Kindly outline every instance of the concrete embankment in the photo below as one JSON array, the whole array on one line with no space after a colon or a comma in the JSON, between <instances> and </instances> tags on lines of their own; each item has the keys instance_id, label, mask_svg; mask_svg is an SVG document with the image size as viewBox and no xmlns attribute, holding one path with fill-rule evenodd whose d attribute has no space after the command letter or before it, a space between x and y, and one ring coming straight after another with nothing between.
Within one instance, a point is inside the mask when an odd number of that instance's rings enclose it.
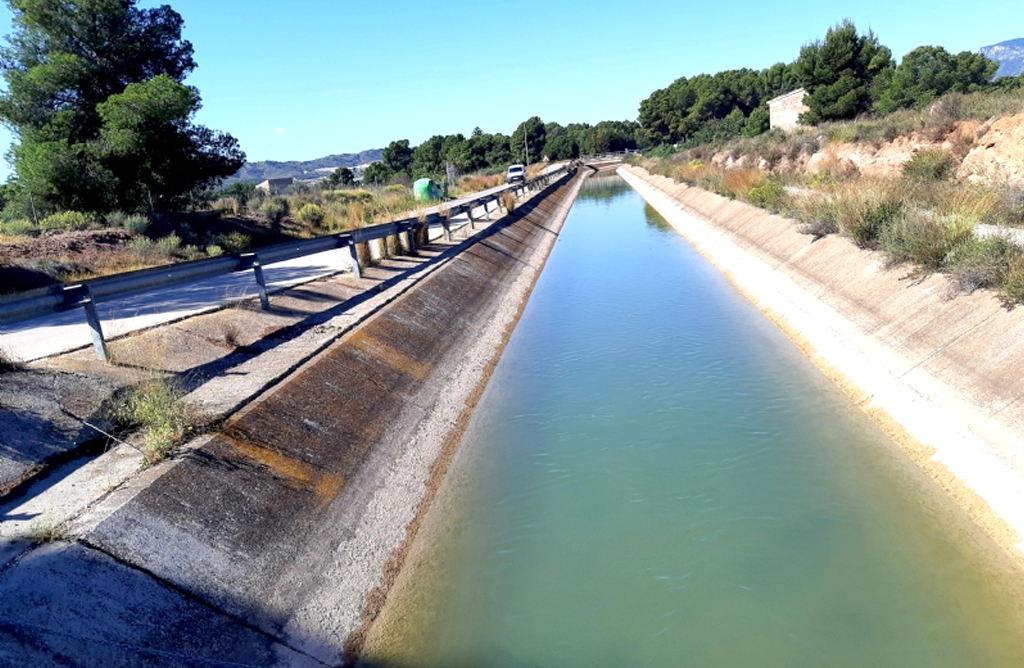
<instances>
[{"instance_id":1,"label":"concrete embankment","mask_svg":"<svg viewBox=\"0 0 1024 668\"><path fill-rule=\"evenodd\" d=\"M1024 408L1024 309L1006 310L990 292L951 298L944 276L914 277L907 266L887 267L883 253L863 250L838 235L818 240L798 232L796 222L648 172L641 168L623 166L618 172L663 216L772 319L924 468L1018 563L1024 563Z\"/></svg>"},{"instance_id":2,"label":"concrete embankment","mask_svg":"<svg viewBox=\"0 0 1024 668\"><path fill-rule=\"evenodd\" d=\"M554 242L582 181L565 178L472 241L450 262L300 368L174 462L146 472L90 510L89 528L73 543L58 542L27 553L0 572L0 662L15 665L337 665L358 648L363 629L371 622L451 453Z\"/></svg>"}]
</instances>

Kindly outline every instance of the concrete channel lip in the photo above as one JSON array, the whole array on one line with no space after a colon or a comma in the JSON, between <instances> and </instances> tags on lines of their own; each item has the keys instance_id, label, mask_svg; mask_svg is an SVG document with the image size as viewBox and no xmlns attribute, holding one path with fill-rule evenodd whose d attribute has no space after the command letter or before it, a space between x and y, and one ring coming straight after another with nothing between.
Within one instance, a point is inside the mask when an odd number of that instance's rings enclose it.
<instances>
[{"instance_id":1,"label":"concrete channel lip","mask_svg":"<svg viewBox=\"0 0 1024 668\"><path fill-rule=\"evenodd\" d=\"M486 236L390 306L294 373L289 383L261 398L172 466L163 468L158 477L114 504L110 515L96 519L81 543L64 549L69 563L62 571L79 572L83 552L97 552L173 591L212 609L216 614L258 635L302 650L279 665L336 663L347 635L358 626L363 598L379 582L379 570L404 536L405 521L393 521L385 535L372 536L373 522L397 513L410 520L441 443L415 448L426 436L441 441L463 407L462 399L478 385L480 361L465 360L475 341L475 327L496 315L507 284L524 271L523 253L535 256L541 227L518 222L546 216L550 206L524 206L521 217ZM33 551L0 573L0 587L16 595L15 576L34 554L58 554L61 547L51 546L45 551ZM362 583L344 582L345 611L330 610L332 581L353 567ZM402 502L381 493L384 480L402 485ZM368 421L352 417L360 411L374 411L381 419ZM412 465L420 473L396 477L401 467ZM266 439L270 429L280 429L288 439ZM455 333L449 338L432 335L440 327ZM567 184L551 189L564 198ZM443 365L456 365L456 372L437 370ZM438 379L456 385L432 387ZM371 476L367 460L380 469Z\"/></svg>"}]
</instances>

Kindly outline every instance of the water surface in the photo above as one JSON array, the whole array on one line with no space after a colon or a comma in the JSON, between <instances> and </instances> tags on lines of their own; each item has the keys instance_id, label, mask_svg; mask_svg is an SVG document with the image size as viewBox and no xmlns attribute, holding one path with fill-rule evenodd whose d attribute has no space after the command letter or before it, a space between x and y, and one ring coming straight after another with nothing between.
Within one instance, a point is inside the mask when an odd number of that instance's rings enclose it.
<instances>
[{"instance_id":1,"label":"water surface","mask_svg":"<svg viewBox=\"0 0 1024 668\"><path fill-rule=\"evenodd\" d=\"M907 667L952 668L1024 665L1024 621L1011 589L1018 582L986 539L809 360L621 180L606 177L589 181L578 200L472 421L457 457L449 502L427 521L437 527L426 562L409 585L392 593L416 609L399 623L389 655L400 665L522 667L610 666Z\"/></svg>"}]
</instances>

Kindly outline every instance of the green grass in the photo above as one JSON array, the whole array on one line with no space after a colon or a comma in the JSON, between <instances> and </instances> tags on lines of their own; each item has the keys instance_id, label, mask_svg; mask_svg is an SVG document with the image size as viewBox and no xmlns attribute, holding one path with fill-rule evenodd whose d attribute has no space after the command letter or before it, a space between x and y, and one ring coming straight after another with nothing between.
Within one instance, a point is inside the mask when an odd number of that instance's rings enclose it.
<instances>
[{"instance_id":1,"label":"green grass","mask_svg":"<svg viewBox=\"0 0 1024 668\"><path fill-rule=\"evenodd\" d=\"M113 416L120 430L142 431L146 458L143 465L151 465L173 456L177 448L191 429L189 412L181 400L183 393L181 389L174 381L163 378L155 378L136 386L125 393L114 403Z\"/></svg>"}]
</instances>

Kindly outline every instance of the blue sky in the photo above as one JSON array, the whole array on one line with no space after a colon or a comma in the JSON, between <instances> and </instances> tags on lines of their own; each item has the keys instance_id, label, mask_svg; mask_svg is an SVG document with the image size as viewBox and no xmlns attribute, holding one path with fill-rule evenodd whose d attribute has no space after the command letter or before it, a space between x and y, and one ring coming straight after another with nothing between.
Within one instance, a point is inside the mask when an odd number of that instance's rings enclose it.
<instances>
[{"instance_id":1,"label":"blue sky","mask_svg":"<svg viewBox=\"0 0 1024 668\"><path fill-rule=\"evenodd\" d=\"M489 132L509 132L531 114L563 123L635 118L640 100L679 77L742 67L761 68L797 57L801 44L823 35L829 26L849 16L862 31L871 28L897 58L918 45L935 44L957 52L1024 36L1024 2L995 1L975 7L945 0L864 0L857 3L725 0L710 2L639 0L622 2L563 0L528 2L294 0L171 0L170 4L185 18L184 36L193 42L198 67L187 82L199 88L204 102L197 121L235 135L251 160L300 160L382 146L394 139L409 138L415 145L433 134L468 133L477 125ZM0 6L2 34L10 33L10 10ZM0 145L10 145L10 133L1 131ZM5 178L10 167L0 164L0 178Z\"/></svg>"}]
</instances>

